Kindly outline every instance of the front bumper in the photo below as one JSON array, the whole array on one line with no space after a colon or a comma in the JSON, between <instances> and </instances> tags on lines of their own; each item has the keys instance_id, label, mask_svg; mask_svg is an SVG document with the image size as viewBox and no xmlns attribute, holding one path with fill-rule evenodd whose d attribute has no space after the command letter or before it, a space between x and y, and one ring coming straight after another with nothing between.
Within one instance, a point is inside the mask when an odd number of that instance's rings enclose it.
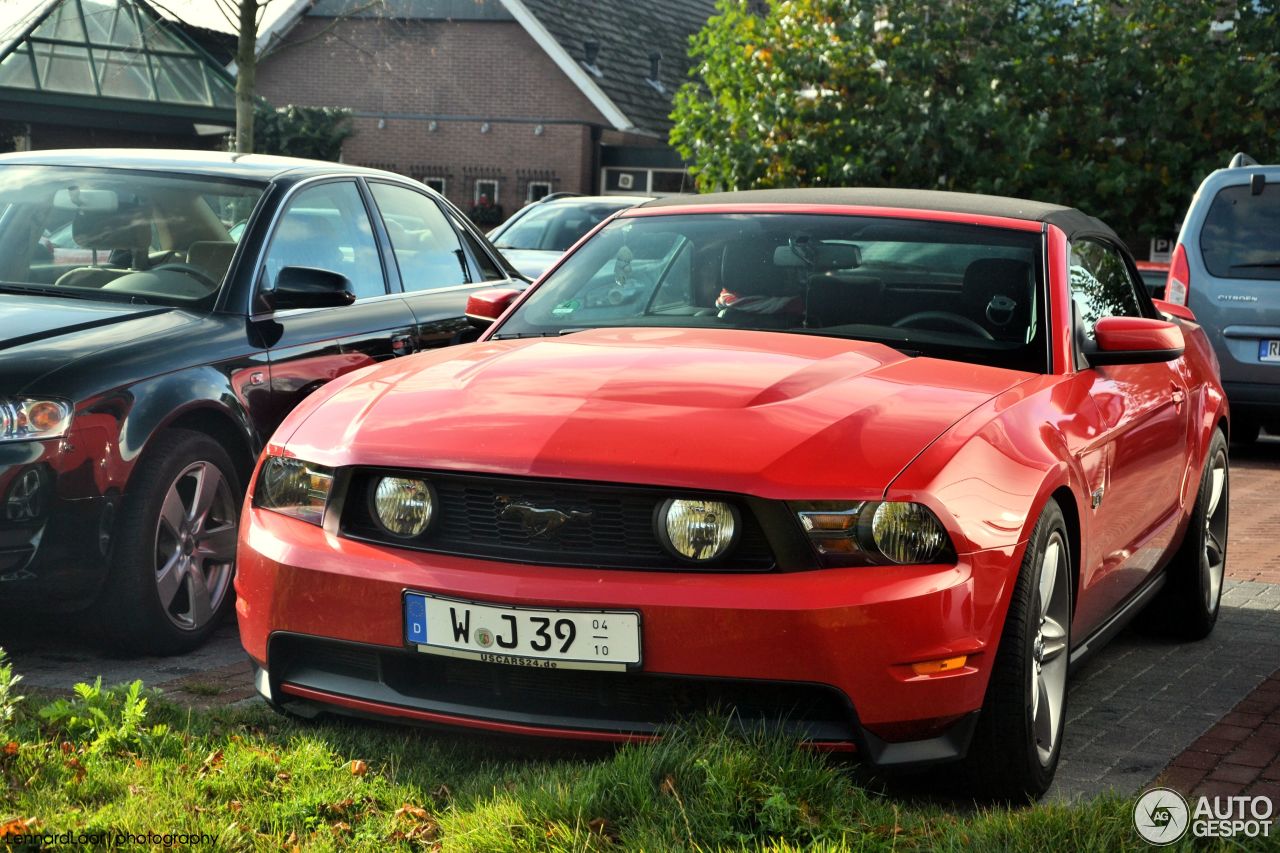
<instances>
[{"instance_id":1,"label":"front bumper","mask_svg":"<svg viewBox=\"0 0 1280 853\"><path fill-rule=\"evenodd\" d=\"M67 471L67 458L61 453L59 440L6 443L0 446L0 609L37 607L46 610L78 609L93 601L105 577L118 497L96 493L83 487L81 471Z\"/></svg>"},{"instance_id":2,"label":"front bumper","mask_svg":"<svg viewBox=\"0 0 1280 853\"><path fill-rule=\"evenodd\" d=\"M901 765L963 756L986 686L1021 548L971 553L952 566L873 567L762 574L613 571L507 564L407 551L335 537L314 526L247 505L238 560L237 605L243 646L263 671L259 689L277 704L516 733L615 740L647 738L684 712L731 705L745 718L774 718L808 739L833 748L856 748L876 763ZM422 655L406 642L401 596L407 589L471 600L542 607L640 610L643 669L626 673L533 670ZM965 666L934 675L917 675L911 664L967 654Z\"/></svg>"}]
</instances>

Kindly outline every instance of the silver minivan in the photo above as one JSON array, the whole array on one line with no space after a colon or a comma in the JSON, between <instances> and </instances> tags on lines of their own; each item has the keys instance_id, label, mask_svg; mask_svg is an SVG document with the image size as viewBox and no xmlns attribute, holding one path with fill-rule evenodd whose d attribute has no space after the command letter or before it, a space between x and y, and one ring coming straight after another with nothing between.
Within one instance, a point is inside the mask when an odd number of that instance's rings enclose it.
<instances>
[{"instance_id":1,"label":"silver minivan","mask_svg":"<svg viewBox=\"0 0 1280 853\"><path fill-rule=\"evenodd\" d=\"M1164 300L1190 307L1215 348L1232 413L1231 439L1237 443L1256 440L1260 427L1280 435L1280 165L1260 165L1246 155L1237 154L1227 168L1213 171L1198 188L1184 219L1166 283Z\"/></svg>"}]
</instances>

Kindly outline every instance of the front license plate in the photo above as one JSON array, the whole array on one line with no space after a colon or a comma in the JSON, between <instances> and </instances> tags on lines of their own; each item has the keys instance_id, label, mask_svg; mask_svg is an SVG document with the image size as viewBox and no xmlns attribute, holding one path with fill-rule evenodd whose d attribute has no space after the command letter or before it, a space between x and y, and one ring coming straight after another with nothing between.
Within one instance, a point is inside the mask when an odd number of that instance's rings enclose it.
<instances>
[{"instance_id":1,"label":"front license plate","mask_svg":"<svg viewBox=\"0 0 1280 853\"><path fill-rule=\"evenodd\" d=\"M1265 362L1280 362L1280 340L1272 339L1264 339L1259 341L1259 360Z\"/></svg>"},{"instance_id":2,"label":"front license plate","mask_svg":"<svg viewBox=\"0 0 1280 853\"><path fill-rule=\"evenodd\" d=\"M640 616L632 611L553 610L478 603L407 591L404 598L406 638L422 652L506 664L554 669L625 670L640 663Z\"/></svg>"}]
</instances>

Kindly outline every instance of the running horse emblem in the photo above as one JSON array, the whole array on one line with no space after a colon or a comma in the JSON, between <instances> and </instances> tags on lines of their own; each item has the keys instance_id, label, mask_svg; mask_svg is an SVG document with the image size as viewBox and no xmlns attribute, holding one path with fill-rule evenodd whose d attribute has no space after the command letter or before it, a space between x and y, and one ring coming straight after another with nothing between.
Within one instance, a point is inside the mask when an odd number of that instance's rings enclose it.
<instances>
[{"instance_id":1,"label":"running horse emblem","mask_svg":"<svg viewBox=\"0 0 1280 853\"><path fill-rule=\"evenodd\" d=\"M495 501L499 519L519 521L524 532L532 539L553 539L570 523L588 521L593 513L573 510L567 512L552 508L537 507L527 503L517 502L506 496L498 496Z\"/></svg>"}]
</instances>

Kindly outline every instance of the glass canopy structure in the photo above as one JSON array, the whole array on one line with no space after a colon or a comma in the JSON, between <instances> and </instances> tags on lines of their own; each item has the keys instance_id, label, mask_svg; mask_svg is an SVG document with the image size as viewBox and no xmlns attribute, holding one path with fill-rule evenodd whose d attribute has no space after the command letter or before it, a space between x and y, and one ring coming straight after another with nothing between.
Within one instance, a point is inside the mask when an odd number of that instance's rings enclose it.
<instances>
[{"instance_id":1,"label":"glass canopy structure","mask_svg":"<svg viewBox=\"0 0 1280 853\"><path fill-rule=\"evenodd\" d=\"M228 124L234 123L234 78L177 27L164 19L142 0L0 0L0 110L6 117L26 121L53 121L65 125L73 112L93 127L139 127L130 116L147 116L146 130L174 132L178 120L189 133L193 122Z\"/></svg>"}]
</instances>

